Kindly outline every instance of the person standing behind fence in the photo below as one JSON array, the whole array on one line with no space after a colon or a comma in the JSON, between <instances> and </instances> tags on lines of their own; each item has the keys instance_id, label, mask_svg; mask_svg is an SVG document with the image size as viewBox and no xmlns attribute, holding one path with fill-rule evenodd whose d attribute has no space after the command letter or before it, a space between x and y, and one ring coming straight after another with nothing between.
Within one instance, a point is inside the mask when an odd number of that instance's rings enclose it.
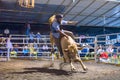
<instances>
[{"instance_id":1,"label":"person standing behind fence","mask_svg":"<svg viewBox=\"0 0 120 80\"><path fill-rule=\"evenodd\" d=\"M41 34L39 32L36 34L37 42L38 44L41 40Z\"/></svg>"},{"instance_id":2,"label":"person standing behind fence","mask_svg":"<svg viewBox=\"0 0 120 80\"><path fill-rule=\"evenodd\" d=\"M29 50L27 45L25 46L24 46L22 51L24 56L28 56Z\"/></svg>"},{"instance_id":3,"label":"person standing behind fence","mask_svg":"<svg viewBox=\"0 0 120 80\"><path fill-rule=\"evenodd\" d=\"M35 56L37 57L37 52L34 47L34 45L35 44L31 43L29 45L30 57Z\"/></svg>"},{"instance_id":4,"label":"person standing behind fence","mask_svg":"<svg viewBox=\"0 0 120 80\"><path fill-rule=\"evenodd\" d=\"M98 45L97 54L99 57L101 53L104 52L104 51L101 45L99 47Z\"/></svg>"},{"instance_id":5,"label":"person standing behind fence","mask_svg":"<svg viewBox=\"0 0 120 80\"><path fill-rule=\"evenodd\" d=\"M46 50L47 53L49 49L49 48L47 44L45 44Z\"/></svg>"},{"instance_id":6,"label":"person standing behind fence","mask_svg":"<svg viewBox=\"0 0 120 80\"><path fill-rule=\"evenodd\" d=\"M31 28L29 23L28 23L25 25L26 29L26 33L24 33L28 36L30 33Z\"/></svg>"},{"instance_id":7,"label":"person standing behind fence","mask_svg":"<svg viewBox=\"0 0 120 80\"><path fill-rule=\"evenodd\" d=\"M39 48L37 43L36 42L35 40L33 46L36 51L39 52L39 49L37 48Z\"/></svg>"},{"instance_id":8,"label":"person standing behind fence","mask_svg":"<svg viewBox=\"0 0 120 80\"><path fill-rule=\"evenodd\" d=\"M47 44L43 44L42 48L43 52L48 52L48 48Z\"/></svg>"},{"instance_id":9,"label":"person standing behind fence","mask_svg":"<svg viewBox=\"0 0 120 80\"><path fill-rule=\"evenodd\" d=\"M7 42L6 46L7 50L9 48L10 49L14 48L13 47L11 40L11 35L7 38Z\"/></svg>"},{"instance_id":10,"label":"person standing behind fence","mask_svg":"<svg viewBox=\"0 0 120 80\"><path fill-rule=\"evenodd\" d=\"M107 54L108 52L109 57L111 57L113 53L114 50L112 45L109 45L107 49L106 50Z\"/></svg>"},{"instance_id":11,"label":"person standing behind fence","mask_svg":"<svg viewBox=\"0 0 120 80\"><path fill-rule=\"evenodd\" d=\"M3 36L1 39L0 37L0 55L4 55L3 54L6 49L5 50L6 43L5 39L6 40Z\"/></svg>"},{"instance_id":12,"label":"person standing behind fence","mask_svg":"<svg viewBox=\"0 0 120 80\"><path fill-rule=\"evenodd\" d=\"M33 43L34 41L35 36L32 31L29 36L30 40L30 43Z\"/></svg>"},{"instance_id":13,"label":"person standing behind fence","mask_svg":"<svg viewBox=\"0 0 120 80\"><path fill-rule=\"evenodd\" d=\"M7 53L7 59L9 62L10 58L10 52L13 48L13 46L11 40L11 34L7 39L7 45L6 43Z\"/></svg>"}]
</instances>

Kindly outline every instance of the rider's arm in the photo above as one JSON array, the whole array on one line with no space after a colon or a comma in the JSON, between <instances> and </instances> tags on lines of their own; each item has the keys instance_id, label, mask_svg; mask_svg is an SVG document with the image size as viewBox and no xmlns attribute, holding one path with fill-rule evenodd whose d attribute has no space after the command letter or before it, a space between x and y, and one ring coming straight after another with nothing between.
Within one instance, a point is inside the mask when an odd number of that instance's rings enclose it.
<instances>
[{"instance_id":1,"label":"rider's arm","mask_svg":"<svg viewBox=\"0 0 120 80\"><path fill-rule=\"evenodd\" d=\"M52 25L52 26L56 32L58 32L62 35L66 36L67 38L67 35L63 32L60 30L60 25L54 22Z\"/></svg>"},{"instance_id":2,"label":"rider's arm","mask_svg":"<svg viewBox=\"0 0 120 80\"><path fill-rule=\"evenodd\" d=\"M77 23L77 21L67 21L67 24L76 25Z\"/></svg>"},{"instance_id":3,"label":"rider's arm","mask_svg":"<svg viewBox=\"0 0 120 80\"><path fill-rule=\"evenodd\" d=\"M60 30L56 30L62 35L68 37L65 33Z\"/></svg>"},{"instance_id":4,"label":"rider's arm","mask_svg":"<svg viewBox=\"0 0 120 80\"><path fill-rule=\"evenodd\" d=\"M72 25L76 25L77 23L77 21L68 21L62 20L61 23L63 25L68 25L68 24Z\"/></svg>"}]
</instances>

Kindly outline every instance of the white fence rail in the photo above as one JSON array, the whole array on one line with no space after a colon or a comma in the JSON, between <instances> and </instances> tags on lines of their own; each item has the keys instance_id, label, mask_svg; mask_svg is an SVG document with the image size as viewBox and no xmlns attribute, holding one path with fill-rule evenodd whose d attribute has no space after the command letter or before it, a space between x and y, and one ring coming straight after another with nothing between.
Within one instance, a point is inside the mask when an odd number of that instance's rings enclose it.
<instances>
[{"instance_id":1,"label":"white fence rail","mask_svg":"<svg viewBox=\"0 0 120 80\"><path fill-rule=\"evenodd\" d=\"M13 52L14 54L14 55L10 52L12 52L10 49L10 51L7 49L5 45L7 44L5 43L0 43L0 45L4 45L5 46L1 46L0 49L1 56L0 57L7 57L7 60L11 58L9 57L17 57L15 58L22 57L33 57L38 58L39 57L50 58L51 48L49 35L42 35L42 39L41 37L40 41L37 41L37 38L34 38L34 39L36 42L32 44L35 44L38 46L35 51L37 53L33 55L29 54L31 53L29 52L28 51L29 55L25 56L23 53L23 49L24 51L26 44L28 47L27 49L31 47L28 46L29 45L32 43L29 43L30 38L28 36L24 35L11 35L11 41L13 45L13 48L16 48L18 49L17 53ZM90 44L88 45L93 44L94 46L94 43L95 37L87 37L80 39L82 38L76 37L75 38L76 42L80 44ZM44 51L41 49L44 48L40 45L44 45L42 44L48 45L48 50ZM87 54L88 52L89 51L85 52L80 52L79 50L80 53L78 54ZM56 51L54 52L57 53L58 52L57 47L55 47ZM19 45L16 47L15 46L15 45ZM85 39L84 40L84 41L81 40ZM89 41L90 40L92 41Z\"/></svg>"},{"instance_id":2,"label":"white fence rail","mask_svg":"<svg viewBox=\"0 0 120 80\"><path fill-rule=\"evenodd\" d=\"M105 50L103 51L108 53L108 56L110 60L109 62L112 63L120 64L119 60L120 61L119 55L120 57L120 43L119 45L120 41L120 33L112 33L114 34L110 34L98 35L96 36L95 45L95 51L97 54L97 48L101 46L102 46L102 49ZM109 52L108 50L111 45L111 48L112 46L113 52ZM95 60L97 63L97 55L96 53Z\"/></svg>"}]
</instances>

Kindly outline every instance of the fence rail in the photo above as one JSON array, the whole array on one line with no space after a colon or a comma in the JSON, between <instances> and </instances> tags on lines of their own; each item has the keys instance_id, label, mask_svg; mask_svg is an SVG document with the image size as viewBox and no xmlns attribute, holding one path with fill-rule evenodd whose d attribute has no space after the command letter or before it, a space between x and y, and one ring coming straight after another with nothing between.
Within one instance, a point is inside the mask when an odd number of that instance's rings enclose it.
<instances>
[{"instance_id":1,"label":"fence rail","mask_svg":"<svg viewBox=\"0 0 120 80\"><path fill-rule=\"evenodd\" d=\"M36 41L36 43L32 43L38 45L38 47L37 47L35 52L37 53L34 55L30 54L30 51L29 53L28 51L29 55L28 56L24 56L23 53L22 49L23 51L25 48L24 44L25 45L32 44L29 42L30 38L28 36L24 35L11 35L11 41L13 45L20 45L16 47L13 46L13 48L17 48L18 50L16 55L14 52L14 56L11 52L13 52L9 49L5 47L6 43L0 43L0 45L4 45L4 47L0 47L0 50L1 56L0 57L7 57L9 59L13 57L17 57L15 58L22 57L35 57L40 58L38 57L42 57L46 58L44 57L48 58L49 57L50 58L51 49L51 45L49 35L42 35L41 42ZM94 46L94 41L95 37L86 37L83 39L93 39L93 41L91 42L87 41L89 42L82 42L80 41L84 38L80 39L80 37L75 37L76 42L79 44L93 44ZM39 45L43 45L44 44L48 45L48 51L44 51L40 50L43 48ZM84 54L88 54L88 51L86 52L87 51L83 52L85 51L79 53L80 55ZM56 51L54 52L57 53L58 53L57 47L55 46ZM31 48L29 46L28 45L27 49ZM34 38L34 40L36 40L39 38ZM4 51L1 52L2 49ZM6 37L5 39L7 39ZM20 55L21 54L23 55Z\"/></svg>"}]
</instances>

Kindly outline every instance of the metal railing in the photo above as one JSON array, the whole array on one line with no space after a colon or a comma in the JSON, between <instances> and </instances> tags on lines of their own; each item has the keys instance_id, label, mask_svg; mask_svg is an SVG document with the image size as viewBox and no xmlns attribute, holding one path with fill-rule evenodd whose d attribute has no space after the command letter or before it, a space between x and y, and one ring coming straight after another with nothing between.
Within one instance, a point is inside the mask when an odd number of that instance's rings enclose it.
<instances>
[{"instance_id":1,"label":"metal railing","mask_svg":"<svg viewBox=\"0 0 120 80\"><path fill-rule=\"evenodd\" d=\"M119 55L120 57L120 50L119 52L120 46L120 45L115 45L116 43L120 43L120 33L115 33L111 34L107 34L101 35L97 35L95 39L95 52L97 53L97 50L98 46L102 46L105 52L106 52L112 56L109 56L110 62L108 63L120 64L120 60ZM113 46L114 51L111 53L109 53L105 50L107 50L108 46ZM95 58L96 63L98 60L97 55L96 53ZM116 58L114 58L114 55L116 55ZM116 61L117 61L117 62L116 63Z\"/></svg>"},{"instance_id":2,"label":"metal railing","mask_svg":"<svg viewBox=\"0 0 120 80\"><path fill-rule=\"evenodd\" d=\"M0 47L0 49L4 49L3 54L2 52L0 57L7 57L7 61L8 59L9 61L10 57L14 57L18 58L21 57L19 58L24 57L28 57L32 58L30 57L40 58L38 57L50 58L51 49L51 45L49 35L40 35L42 36L40 40L43 42L41 42L35 41L37 42L32 44L35 44L40 45L47 44L48 46L48 51L47 52L40 50L43 48L40 46L36 49L37 55L34 55L32 56L29 51L28 55L29 54L28 56L24 56L23 53L23 51L21 50L25 49L24 45L29 45L30 43L29 42L30 38L28 36L24 35L11 35L11 41L13 45L20 45L17 47L12 46L14 47L12 48L16 48L20 50L16 52L18 53L14 55L16 56L12 55L11 56L11 51L6 48L6 46L2 47ZM95 37L86 37L83 39L90 39L90 38L94 40L91 42L81 42L79 37L75 37L75 40L77 40L77 43L82 44L94 44ZM0 45L6 45L6 43L0 43ZM55 53L58 53L57 47L55 47L56 51ZM86 54L86 51L85 53L83 52L78 54ZM42 55L43 56L39 56L40 52ZM37 40L37 38L34 38L34 40ZM23 55L18 55L21 54Z\"/></svg>"}]
</instances>

